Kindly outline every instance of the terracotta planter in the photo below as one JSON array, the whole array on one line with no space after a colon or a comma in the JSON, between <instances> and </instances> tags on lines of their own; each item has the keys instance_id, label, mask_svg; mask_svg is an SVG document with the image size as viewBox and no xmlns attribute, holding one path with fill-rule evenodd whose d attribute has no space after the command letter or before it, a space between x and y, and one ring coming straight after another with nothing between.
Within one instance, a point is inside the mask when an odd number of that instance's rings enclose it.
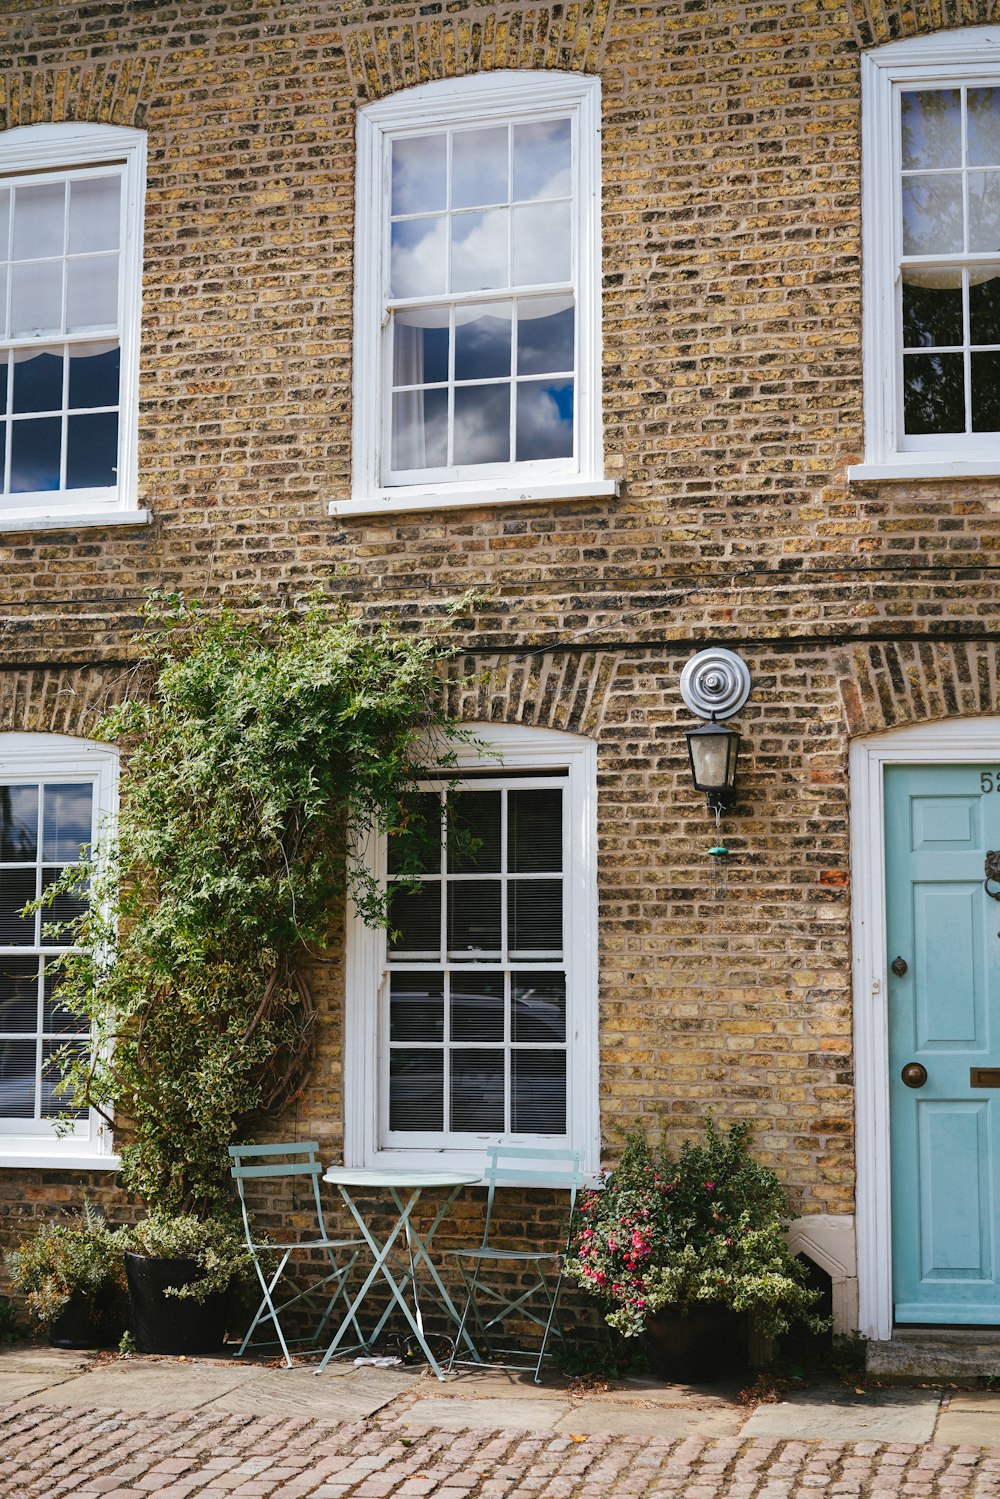
<instances>
[{"instance_id":1,"label":"terracotta planter","mask_svg":"<svg viewBox=\"0 0 1000 1499\"><path fill-rule=\"evenodd\" d=\"M644 1333L644 1345L653 1376L668 1382L696 1384L713 1382L741 1368L745 1362L744 1340L742 1318L721 1304L706 1303L683 1310L679 1308L665 1308L647 1321Z\"/></svg>"},{"instance_id":2,"label":"terracotta planter","mask_svg":"<svg viewBox=\"0 0 1000 1499\"><path fill-rule=\"evenodd\" d=\"M200 1301L164 1295L166 1288L187 1285L200 1276L197 1264L190 1259L159 1259L126 1252L125 1261L131 1307L132 1333L138 1352L157 1354L211 1354L221 1352L225 1338L228 1298L225 1293L217 1292Z\"/></svg>"}]
</instances>

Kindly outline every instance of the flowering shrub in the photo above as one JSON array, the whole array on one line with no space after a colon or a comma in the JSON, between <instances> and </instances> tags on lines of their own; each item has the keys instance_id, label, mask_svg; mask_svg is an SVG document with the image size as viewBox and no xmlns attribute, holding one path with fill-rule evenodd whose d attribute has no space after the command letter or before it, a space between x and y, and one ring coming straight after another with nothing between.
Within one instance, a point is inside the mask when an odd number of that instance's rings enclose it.
<instances>
[{"instance_id":1,"label":"flowering shrub","mask_svg":"<svg viewBox=\"0 0 1000 1499\"><path fill-rule=\"evenodd\" d=\"M753 1159L747 1150L748 1124L735 1124L722 1136L708 1120L704 1142L686 1142L675 1160L663 1144L652 1148L640 1132L629 1134L619 1164L604 1176L602 1188L583 1195L566 1272L602 1303L607 1323L629 1338L643 1332L648 1319L668 1305L687 1309L692 1303L723 1303L737 1312L754 1310L761 1330L773 1336L800 1318L819 1331L826 1324L809 1313L818 1293L804 1285L803 1268L788 1249L782 1228L789 1215L784 1191L774 1173Z\"/></svg>"}]
</instances>

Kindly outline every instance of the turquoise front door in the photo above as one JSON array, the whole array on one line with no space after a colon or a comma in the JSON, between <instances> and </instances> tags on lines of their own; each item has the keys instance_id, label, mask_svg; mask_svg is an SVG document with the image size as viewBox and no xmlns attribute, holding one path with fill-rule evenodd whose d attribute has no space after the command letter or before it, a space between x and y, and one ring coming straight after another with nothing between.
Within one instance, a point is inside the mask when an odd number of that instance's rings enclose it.
<instances>
[{"instance_id":1,"label":"turquoise front door","mask_svg":"<svg viewBox=\"0 0 1000 1499\"><path fill-rule=\"evenodd\" d=\"M1000 850L1000 762L980 765L895 766L885 770L887 954L890 1074L889 1079L894 1301L896 1323L1000 1324L1000 906L984 889L984 861L988 850Z\"/></svg>"}]
</instances>

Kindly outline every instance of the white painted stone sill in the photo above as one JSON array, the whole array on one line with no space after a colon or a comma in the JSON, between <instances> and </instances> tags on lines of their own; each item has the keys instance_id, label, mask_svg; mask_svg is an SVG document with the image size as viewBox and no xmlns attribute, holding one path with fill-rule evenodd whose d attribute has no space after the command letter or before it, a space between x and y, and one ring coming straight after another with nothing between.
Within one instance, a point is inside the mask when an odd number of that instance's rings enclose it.
<instances>
[{"instance_id":1,"label":"white painted stone sill","mask_svg":"<svg viewBox=\"0 0 1000 1499\"><path fill-rule=\"evenodd\" d=\"M7 513L0 511L0 532L14 533L41 530L79 530L96 527L119 526L144 526L152 520L152 513L144 508L126 511L118 510L104 512L60 513L45 514L41 512Z\"/></svg>"},{"instance_id":2,"label":"white painted stone sill","mask_svg":"<svg viewBox=\"0 0 1000 1499\"><path fill-rule=\"evenodd\" d=\"M865 463L848 466L846 472L849 483L892 482L912 482L948 478L1000 477L1000 459L982 460L958 460L946 462L925 462Z\"/></svg>"},{"instance_id":3,"label":"white painted stone sill","mask_svg":"<svg viewBox=\"0 0 1000 1499\"><path fill-rule=\"evenodd\" d=\"M83 1151L67 1151L63 1153L39 1149L32 1152L27 1149L14 1151L0 1148L0 1168L117 1172L120 1168L120 1158L115 1155Z\"/></svg>"},{"instance_id":4,"label":"white painted stone sill","mask_svg":"<svg viewBox=\"0 0 1000 1499\"><path fill-rule=\"evenodd\" d=\"M586 481L539 483L520 487L471 486L419 489L401 488L381 491L369 497L334 500L329 503L329 514L335 517L384 515L449 508L506 505L536 502L555 502L594 498L611 498L619 493L619 481L602 479Z\"/></svg>"}]
</instances>

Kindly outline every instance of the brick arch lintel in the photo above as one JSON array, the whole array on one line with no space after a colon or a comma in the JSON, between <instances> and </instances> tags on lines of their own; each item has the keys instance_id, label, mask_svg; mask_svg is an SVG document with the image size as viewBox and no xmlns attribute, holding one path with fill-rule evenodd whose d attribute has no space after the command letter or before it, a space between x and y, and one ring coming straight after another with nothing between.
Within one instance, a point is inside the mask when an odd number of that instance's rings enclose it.
<instances>
[{"instance_id":1,"label":"brick arch lintel","mask_svg":"<svg viewBox=\"0 0 1000 1499\"><path fill-rule=\"evenodd\" d=\"M514 4L500 2L488 7L473 3L445 14L430 14L341 26L340 39L354 97L359 104L369 102L406 88L439 79L504 69L542 69L594 73L600 70L615 0L582 0L572 5L551 4L548 0L523 0Z\"/></svg>"},{"instance_id":2,"label":"brick arch lintel","mask_svg":"<svg viewBox=\"0 0 1000 1499\"><path fill-rule=\"evenodd\" d=\"M0 732L61 734L86 739L92 736L97 721L110 705L121 700L125 693L126 674L119 670L107 672L66 667L25 669L0 672Z\"/></svg>"},{"instance_id":3,"label":"brick arch lintel","mask_svg":"<svg viewBox=\"0 0 1000 1499\"><path fill-rule=\"evenodd\" d=\"M836 667L848 735L855 738L893 728L958 717L1000 714L1000 643L993 641L858 643L838 652Z\"/></svg>"},{"instance_id":4,"label":"brick arch lintel","mask_svg":"<svg viewBox=\"0 0 1000 1499\"><path fill-rule=\"evenodd\" d=\"M499 722L554 729L599 738L619 659L615 653L597 650L580 654L554 651L509 658L480 656L455 659L446 671L447 709L452 716L466 722Z\"/></svg>"},{"instance_id":5,"label":"brick arch lintel","mask_svg":"<svg viewBox=\"0 0 1000 1499\"><path fill-rule=\"evenodd\" d=\"M1000 0L924 0L924 4L914 5L907 0L847 0L847 11L858 45L865 49L908 38L940 31L996 23L1000 18Z\"/></svg>"},{"instance_id":6,"label":"brick arch lintel","mask_svg":"<svg viewBox=\"0 0 1000 1499\"><path fill-rule=\"evenodd\" d=\"M142 128L150 101L156 93L161 58L154 54L54 66L20 69L0 73L0 129L46 123L76 121Z\"/></svg>"}]
</instances>

